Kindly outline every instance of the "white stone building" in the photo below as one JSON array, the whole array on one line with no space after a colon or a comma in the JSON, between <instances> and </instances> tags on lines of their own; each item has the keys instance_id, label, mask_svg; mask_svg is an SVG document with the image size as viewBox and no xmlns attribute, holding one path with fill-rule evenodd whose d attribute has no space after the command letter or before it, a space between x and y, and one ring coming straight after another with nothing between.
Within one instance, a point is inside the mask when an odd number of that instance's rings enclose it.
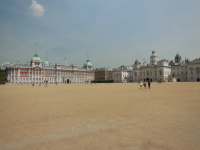
<instances>
[{"instance_id":1,"label":"white stone building","mask_svg":"<svg viewBox=\"0 0 200 150\"><path fill-rule=\"evenodd\" d=\"M177 82L195 82L195 81L199 82L200 78L200 72L199 74L200 64L200 59L196 59L190 62L190 60L189 59L185 59L183 62L180 54L177 54L175 57L175 61L170 61L170 65L172 69L172 73L169 77L170 81Z\"/></svg>"},{"instance_id":2,"label":"white stone building","mask_svg":"<svg viewBox=\"0 0 200 150\"><path fill-rule=\"evenodd\" d=\"M90 80L94 80L94 73L92 63L88 60L85 62L83 67L77 67L77 65L68 65L68 66L57 63L55 65L51 65L51 63L47 60L43 63L40 58L37 54L33 54L35 55L31 58L30 64L28 61L27 64L19 64L14 63L10 64L9 63L5 63L1 65L1 71L5 72L5 74L7 78L8 83L19 84L42 83L46 82L51 83L88 83L92 81Z\"/></svg>"},{"instance_id":3,"label":"white stone building","mask_svg":"<svg viewBox=\"0 0 200 150\"><path fill-rule=\"evenodd\" d=\"M133 66L133 70L132 70L128 73L130 74L129 79L128 77L129 82L134 82L145 81L150 80L151 82L162 81L168 81L168 77L170 73L171 75L171 67L169 65L169 61L165 59L163 59L159 61L158 60L157 61L158 57L155 52L155 50L153 50L150 59L150 64L149 64L145 61L142 66L141 64L136 58L136 60Z\"/></svg>"},{"instance_id":4,"label":"white stone building","mask_svg":"<svg viewBox=\"0 0 200 150\"><path fill-rule=\"evenodd\" d=\"M123 83L128 82L129 74L130 74L130 70L132 70L132 67L128 66L120 66L122 67L118 67L118 68L113 70L113 82L116 83Z\"/></svg>"}]
</instances>

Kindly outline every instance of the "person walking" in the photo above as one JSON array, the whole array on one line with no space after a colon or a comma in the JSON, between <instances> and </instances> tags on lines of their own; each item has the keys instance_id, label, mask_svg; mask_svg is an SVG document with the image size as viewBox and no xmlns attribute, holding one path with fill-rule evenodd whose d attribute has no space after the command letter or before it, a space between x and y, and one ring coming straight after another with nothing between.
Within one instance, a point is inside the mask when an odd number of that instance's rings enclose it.
<instances>
[{"instance_id":1,"label":"person walking","mask_svg":"<svg viewBox=\"0 0 200 150\"><path fill-rule=\"evenodd\" d=\"M142 89L143 82L141 80L140 83L140 88Z\"/></svg>"},{"instance_id":2,"label":"person walking","mask_svg":"<svg viewBox=\"0 0 200 150\"><path fill-rule=\"evenodd\" d=\"M146 88L147 90L146 83L147 82L144 82L144 88Z\"/></svg>"},{"instance_id":3,"label":"person walking","mask_svg":"<svg viewBox=\"0 0 200 150\"><path fill-rule=\"evenodd\" d=\"M45 83L45 88L48 87L47 84L47 80Z\"/></svg>"},{"instance_id":4,"label":"person walking","mask_svg":"<svg viewBox=\"0 0 200 150\"><path fill-rule=\"evenodd\" d=\"M150 81L148 81L148 86L150 90L150 83L151 85Z\"/></svg>"}]
</instances>

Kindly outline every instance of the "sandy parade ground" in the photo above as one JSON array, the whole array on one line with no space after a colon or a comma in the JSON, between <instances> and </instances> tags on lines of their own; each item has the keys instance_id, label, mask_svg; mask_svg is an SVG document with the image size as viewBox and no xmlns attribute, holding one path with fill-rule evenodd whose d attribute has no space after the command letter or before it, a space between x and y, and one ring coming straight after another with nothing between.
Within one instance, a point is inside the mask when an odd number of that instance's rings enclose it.
<instances>
[{"instance_id":1,"label":"sandy parade ground","mask_svg":"<svg viewBox=\"0 0 200 150\"><path fill-rule=\"evenodd\" d=\"M50 84L45 89L44 83L40 88L37 83L34 88L30 85L0 85L0 150L200 150L200 83L196 82L189 82L185 83L165 83L161 84L155 83L151 83L151 89L140 89L139 84L135 83L119 84L121 83L103 84L57 84L59 85Z\"/></svg>"}]
</instances>

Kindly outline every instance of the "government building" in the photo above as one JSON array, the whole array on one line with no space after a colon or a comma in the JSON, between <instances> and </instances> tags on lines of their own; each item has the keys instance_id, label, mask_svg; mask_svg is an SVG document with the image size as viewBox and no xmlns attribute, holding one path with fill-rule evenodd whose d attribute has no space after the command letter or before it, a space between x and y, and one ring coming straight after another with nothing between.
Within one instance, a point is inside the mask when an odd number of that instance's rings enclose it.
<instances>
[{"instance_id":1,"label":"government building","mask_svg":"<svg viewBox=\"0 0 200 150\"><path fill-rule=\"evenodd\" d=\"M92 63L88 60L84 63L83 67L77 67L77 65L62 65L59 63L54 64L56 65L51 65L51 63L47 60L43 63L38 55L39 54L34 54L30 61L25 64L16 63L8 64L10 63L5 63L1 65L1 71L5 72L6 77L8 83L18 84L43 83L47 82L50 83L90 83L93 79L94 81L94 74L93 67Z\"/></svg>"},{"instance_id":2,"label":"government building","mask_svg":"<svg viewBox=\"0 0 200 150\"><path fill-rule=\"evenodd\" d=\"M150 57L150 63L147 63L145 60L142 65L137 59L136 59L133 66L122 66L112 70L113 76L113 81L116 83L133 82L148 81L155 82L159 81L172 82L199 82L200 80L200 70L199 72L200 66L200 58L195 60L191 61L188 59L182 60L182 58L180 54L176 54L175 57L174 62L172 59L171 61L164 59L158 61L158 57L156 54L155 50L153 48L152 54Z\"/></svg>"}]
</instances>

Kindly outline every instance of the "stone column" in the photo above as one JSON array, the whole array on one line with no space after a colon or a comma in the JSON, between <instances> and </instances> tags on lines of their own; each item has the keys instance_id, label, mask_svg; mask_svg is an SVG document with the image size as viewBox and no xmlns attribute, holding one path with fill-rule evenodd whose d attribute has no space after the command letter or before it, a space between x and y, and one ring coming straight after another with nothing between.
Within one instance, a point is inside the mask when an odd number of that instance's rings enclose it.
<instances>
[{"instance_id":1,"label":"stone column","mask_svg":"<svg viewBox=\"0 0 200 150\"><path fill-rule=\"evenodd\" d=\"M20 69L18 69L18 84L20 81Z\"/></svg>"},{"instance_id":2,"label":"stone column","mask_svg":"<svg viewBox=\"0 0 200 150\"><path fill-rule=\"evenodd\" d=\"M15 68L14 70L14 84L15 82Z\"/></svg>"},{"instance_id":3,"label":"stone column","mask_svg":"<svg viewBox=\"0 0 200 150\"><path fill-rule=\"evenodd\" d=\"M28 84L30 84L30 69L28 69Z\"/></svg>"},{"instance_id":4,"label":"stone column","mask_svg":"<svg viewBox=\"0 0 200 150\"><path fill-rule=\"evenodd\" d=\"M37 70L33 69L34 75L34 84L36 81L36 71Z\"/></svg>"},{"instance_id":5,"label":"stone column","mask_svg":"<svg viewBox=\"0 0 200 150\"><path fill-rule=\"evenodd\" d=\"M31 75L32 73L31 78L31 83L33 83L33 70L32 68L32 72Z\"/></svg>"},{"instance_id":6,"label":"stone column","mask_svg":"<svg viewBox=\"0 0 200 150\"><path fill-rule=\"evenodd\" d=\"M12 82L12 70L10 70L11 77L10 82L11 84Z\"/></svg>"}]
</instances>

